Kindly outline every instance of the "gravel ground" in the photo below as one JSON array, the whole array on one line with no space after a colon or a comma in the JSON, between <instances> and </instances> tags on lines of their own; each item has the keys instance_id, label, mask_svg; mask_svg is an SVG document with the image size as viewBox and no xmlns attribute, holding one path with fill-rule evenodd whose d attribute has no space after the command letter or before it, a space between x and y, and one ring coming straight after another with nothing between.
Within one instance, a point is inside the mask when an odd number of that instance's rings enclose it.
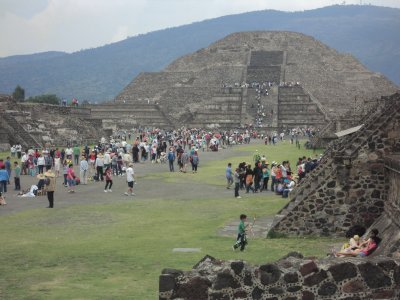
<instances>
[{"instance_id":1,"label":"gravel ground","mask_svg":"<svg viewBox=\"0 0 400 300\"><path fill-rule=\"evenodd\" d=\"M168 164L152 164L149 162L134 164L134 170L138 177L134 190L137 196L132 197L123 195L127 188L125 176L119 177L113 176L113 182L112 193L104 193L104 182L91 182L86 185L80 185L76 187L76 193L68 193L66 188L62 184L64 178L60 177L57 180L57 186L55 194L55 209L73 205L118 202L152 199L189 199L194 198L198 199L211 197L222 198L233 198L233 189L228 190L219 186L198 182L188 188L184 179L197 174L188 173L184 174L176 171L176 176L183 179L183 182L167 182L164 180L157 180L157 174L169 172ZM0 216L37 208L44 208L48 205L47 196L40 196L33 198L23 198L17 196L17 192L13 190L14 185L12 180L6 195L7 206L0 206ZM220 160L245 154L237 151L232 151L232 147L215 152L199 152L201 163ZM32 184L36 184L38 180L34 177L23 175L21 178L21 185L23 189L29 188ZM225 169L221 169L221 178L224 178ZM257 194L251 196L261 197L266 194ZM253 143L263 143L259 140L253 140ZM75 167L76 174L79 174L78 167ZM200 165L198 172L202 172Z\"/></svg>"}]
</instances>

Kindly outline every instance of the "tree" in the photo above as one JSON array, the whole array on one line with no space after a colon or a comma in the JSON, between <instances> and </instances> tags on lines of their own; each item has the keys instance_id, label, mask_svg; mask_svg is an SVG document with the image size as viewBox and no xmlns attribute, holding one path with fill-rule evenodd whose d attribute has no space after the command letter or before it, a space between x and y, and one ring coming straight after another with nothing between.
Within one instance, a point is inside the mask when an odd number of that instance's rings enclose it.
<instances>
[{"instance_id":1,"label":"tree","mask_svg":"<svg viewBox=\"0 0 400 300\"><path fill-rule=\"evenodd\" d=\"M16 100L20 102L24 101L25 97L25 90L20 86L18 84L14 91L12 95L12 97Z\"/></svg>"},{"instance_id":2,"label":"tree","mask_svg":"<svg viewBox=\"0 0 400 300\"><path fill-rule=\"evenodd\" d=\"M59 98L54 94L43 94L45 95L41 95L33 97L29 97L27 100L27 102L36 103L42 103L58 105L60 104L60 98Z\"/></svg>"}]
</instances>

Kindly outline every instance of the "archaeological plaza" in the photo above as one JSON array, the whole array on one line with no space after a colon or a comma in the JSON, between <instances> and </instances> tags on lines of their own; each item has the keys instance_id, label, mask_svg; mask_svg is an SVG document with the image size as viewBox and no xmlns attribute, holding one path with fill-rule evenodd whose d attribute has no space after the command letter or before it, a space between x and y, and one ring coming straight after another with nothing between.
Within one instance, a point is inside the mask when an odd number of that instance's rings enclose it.
<instances>
[{"instance_id":1,"label":"archaeological plaza","mask_svg":"<svg viewBox=\"0 0 400 300\"><path fill-rule=\"evenodd\" d=\"M43 212L54 214L64 209L95 204L95 197L103 206L115 201L120 205L120 214L128 208L127 199L141 203L134 214L140 215L144 206L151 205L153 198L174 197L183 202L185 198L217 197L229 199L233 207L254 193L255 209L243 205L236 210L235 216L211 214L214 208L199 207L194 219L205 224L219 217L224 218L211 233L207 233L202 239L217 239L215 231L229 233L229 248L236 238L239 215L248 212L248 218L243 227L256 230L256 237L246 230L249 244L239 238L229 255L244 255L219 257L220 252L210 253L193 241L170 247L182 255L197 255L191 269L180 263L178 257L164 265L162 256L155 258L157 275L152 279L159 288L155 293L160 300L179 299L272 299L276 300L351 299L400 299L400 88L381 74L369 70L352 55L338 52L312 37L301 33L278 31L236 32L190 54L180 57L158 72L142 72L120 91L113 100L97 104L59 105L17 102L11 95L0 95L0 144L2 165L13 147L11 162L26 156L21 165L23 189L14 192L14 166L9 179L8 192L3 191L8 205L0 206L0 218L8 218L37 209L39 220L47 200L46 195L49 184L44 178L43 197L34 192L35 199L21 200L42 172L43 177L59 172L55 192L54 209ZM269 241L291 241L330 240L336 241L318 257L304 253L302 247L286 247L284 242L279 249L280 259L257 264L247 261L245 255L254 249L253 239L263 244L267 253ZM264 195L274 196L282 182L282 199L269 220L262 211ZM268 149L296 150L300 161L278 161L269 155ZM352 240L364 239L365 243L375 243L373 248L364 251L361 245L344 247L337 240ZM177 205L175 216L159 226L184 231L174 226L182 217ZM260 166L257 170L236 164L242 160L247 147L253 147L245 162ZM223 165L220 178L204 174L206 162L212 173L212 167ZM112 218L96 218L94 223L107 232L102 222L119 223ZM103 188L102 177L113 186ZM137 226L150 226L147 222L137 221ZM229 166L225 180L225 168L232 160L232 171ZM138 177L130 180L132 167ZM79 176L81 185L70 184ZM8 295L0 286L0 297ZM41 207L35 205L36 198L41 199ZM30 299L57 299L43 296ZM125 299L110 295L106 299ZM309 151L303 158L300 151ZM205 211L210 214L200 220ZM87 299L76 296L67 299ZM77 210L77 221L82 212ZM221 185L212 185L220 179ZM109 257L110 264L117 263Z\"/></svg>"}]
</instances>

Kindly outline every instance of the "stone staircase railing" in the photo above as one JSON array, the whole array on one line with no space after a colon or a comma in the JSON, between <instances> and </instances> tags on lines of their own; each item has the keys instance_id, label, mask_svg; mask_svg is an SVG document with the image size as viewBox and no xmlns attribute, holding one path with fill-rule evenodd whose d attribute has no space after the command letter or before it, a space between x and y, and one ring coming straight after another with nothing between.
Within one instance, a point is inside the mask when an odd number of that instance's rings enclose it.
<instances>
[{"instance_id":1,"label":"stone staircase railing","mask_svg":"<svg viewBox=\"0 0 400 300\"><path fill-rule=\"evenodd\" d=\"M376 122L381 116L382 113L386 106L386 103L381 103L381 104L371 108L369 110L359 121L359 124L372 124ZM341 146L351 142L354 139L355 135L353 134L354 135L349 135L342 138L341 137L342 144L341 142ZM345 149L341 148L343 149L337 149L337 151L342 151ZM359 132L363 130L365 130L365 128L361 128Z\"/></svg>"},{"instance_id":2,"label":"stone staircase railing","mask_svg":"<svg viewBox=\"0 0 400 300\"><path fill-rule=\"evenodd\" d=\"M4 121L5 121L6 125L12 128L14 132L14 137L22 146L27 147L41 147L41 143L38 142L32 135L27 132L21 124L13 117L9 114L5 113L2 113L1 116Z\"/></svg>"},{"instance_id":3,"label":"stone staircase railing","mask_svg":"<svg viewBox=\"0 0 400 300\"><path fill-rule=\"evenodd\" d=\"M304 87L303 88L304 92L308 94L310 97L311 101L317 105L319 109L323 114L326 120L330 121L330 118L328 114L323 106L318 100L317 98L313 96L313 95L309 90Z\"/></svg>"},{"instance_id":4,"label":"stone staircase railing","mask_svg":"<svg viewBox=\"0 0 400 300\"><path fill-rule=\"evenodd\" d=\"M370 120L367 120L367 126L363 126L360 130L351 136L347 142L352 146L346 149L342 149L342 151L335 156L340 157L347 157L351 158L355 157L365 141L362 137L367 130L370 136L371 135L379 131L382 127L386 126L386 122L391 119L393 115L397 113L400 108L399 102L393 102L388 104L390 105L385 105L385 108L381 111L378 110Z\"/></svg>"}]
</instances>

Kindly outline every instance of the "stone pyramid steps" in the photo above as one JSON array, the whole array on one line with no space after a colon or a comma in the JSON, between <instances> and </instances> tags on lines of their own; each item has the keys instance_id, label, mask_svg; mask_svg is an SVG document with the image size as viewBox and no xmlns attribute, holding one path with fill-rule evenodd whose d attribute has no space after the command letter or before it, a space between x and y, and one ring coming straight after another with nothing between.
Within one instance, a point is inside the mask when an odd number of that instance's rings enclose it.
<instances>
[{"instance_id":1,"label":"stone pyramid steps","mask_svg":"<svg viewBox=\"0 0 400 300\"><path fill-rule=\"evenodd\" d=\"M2 118L5 122L5 124L13 129L13 130L14 131L9 133L12 134L14 141L19 143L24 147L40 147L41 145L33 136L29 134L17 120L9 114L7 113L4 113L0 114Z\"/></svg>"}]
</instances>

